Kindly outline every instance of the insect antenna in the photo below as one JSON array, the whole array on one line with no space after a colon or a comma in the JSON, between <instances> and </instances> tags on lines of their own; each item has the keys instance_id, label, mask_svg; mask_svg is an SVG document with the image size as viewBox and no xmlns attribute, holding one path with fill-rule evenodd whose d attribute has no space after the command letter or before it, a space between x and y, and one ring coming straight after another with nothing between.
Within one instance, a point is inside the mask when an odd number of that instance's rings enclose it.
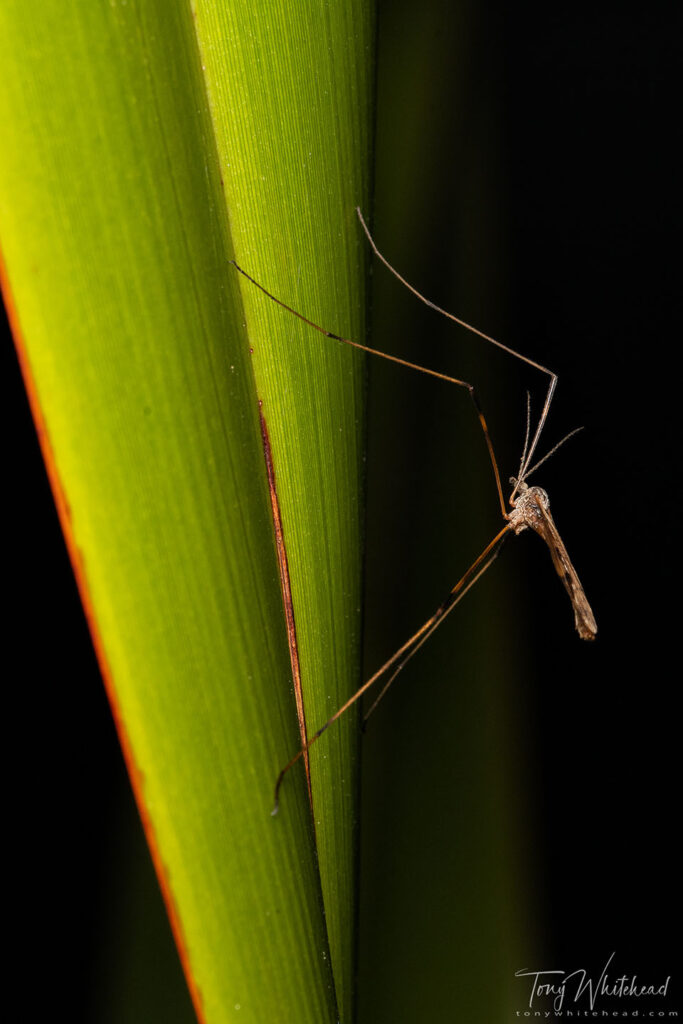
<instances>
[{"instance_id":1,"label":"insect antenna","mask_svg":"<svg viewBox=\"0 0 683 1024\"><path fill-rule=\"evenodd\" d=\"M523 479L522 476L522 471L525 463L528 447L530 435L531 413L531 404L530 393L527 389L526 396L526 422L525 439L520 464L517 480Z\"/></svg>"},{"instance_id":2,"label":"insect antenna","mask_svg":"<svg viewBox=\"0 0 683 1024\"><path fill-rule=\"evenodd\" d=\"M584 429L582 425L574 429L567 434L558 442L537 462L530 468L524 470L524 474L517 478L511 478L511 482L515 483L515 491L518 490L521 484L525 483L529 476L534 472L552 456L556 453L559 448L565 444L568 440L579 432Z\"/></svg>"}]
</instances>

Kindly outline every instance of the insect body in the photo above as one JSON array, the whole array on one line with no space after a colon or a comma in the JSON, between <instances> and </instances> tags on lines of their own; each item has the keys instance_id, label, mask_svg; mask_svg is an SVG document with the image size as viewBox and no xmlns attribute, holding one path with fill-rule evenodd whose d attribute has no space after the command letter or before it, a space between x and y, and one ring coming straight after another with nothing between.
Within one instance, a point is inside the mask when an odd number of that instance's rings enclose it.
<instances>
[{"instance_id":1,"label":"insect body","mask_svg":"<svg viewBox=\"0 0 683 1024\"><path fill-rule=\"evenodd\" d=\"M509 526L516 535L528 528L533 529L547 544L556 570L568 592L574 611L576 629L582 639L593 640L597 633L597 624L578 577L550 513L549 499L546 491L536 486L529 487L526 483L512 480L520 495L513 500L513 510L509 515Z\"/></svg>"}]
</instances>

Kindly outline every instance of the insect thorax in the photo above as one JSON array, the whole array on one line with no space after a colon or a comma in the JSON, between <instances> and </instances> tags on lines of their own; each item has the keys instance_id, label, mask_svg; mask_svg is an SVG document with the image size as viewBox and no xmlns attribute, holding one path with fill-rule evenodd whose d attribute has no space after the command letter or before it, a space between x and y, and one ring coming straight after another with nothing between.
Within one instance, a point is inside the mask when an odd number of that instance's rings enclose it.
<instances>
[{"instance_id":1,"label":"insect thorax","mask_svg":"<svg viewBox=\"0 0 683 1024\"><path fill-rule=\"evenodd\" d=\"M537 529L538 524L544 521L542 509L548 513L550 507L548 495L544 489L536 486L529 486L522 482L518 485L519 493L512 503L514 507L509 515L509 521L515 533L518 534L528 528Z\"/></svg>"}]
</instances>

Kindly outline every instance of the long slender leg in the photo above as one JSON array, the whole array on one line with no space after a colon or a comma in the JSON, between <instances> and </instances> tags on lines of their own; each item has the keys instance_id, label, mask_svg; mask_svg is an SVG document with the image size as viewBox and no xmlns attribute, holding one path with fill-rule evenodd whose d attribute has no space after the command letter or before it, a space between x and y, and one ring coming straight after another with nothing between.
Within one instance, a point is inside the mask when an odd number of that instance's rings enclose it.
<instances>
[{"instance_id":1,"label":"long slender leg","mask_svg":"<svg viewBox=\"0 0 683 1024\"><path fill-rule=\"evenodd\" d=\"M377 705L390 685L401 670L460 600L490 566L498 555L501 545L511 528L510 524L506 523L502 530L497 534L454 587L433 615L350 697L307 742L282 769L277 778L275 787L273 815L277 814L279 807L279 790L286 774L309 749L318 738L375 683L390 669L399 662L392 675L365 717L365 721Z\"/></svg>"},{"instance_id":2,"label":"long slender leg","mask_svg":"<svg viewBox=\"0 0 683 1024\"><path fill-rule=\"evenodd\" d=\"M462 579L450 593L432 618L431 625L418 641L403 657L371 706L363 716L363 726L368 721L398 675L406 665L440 625L446 617L487 570L499 555L503 543L509 534L509 529L507 525L497 536L479 557ZM478 571L472 576L478 565Z\"/></svg>"},{"instance_id":3,"label":"long slender leg","mask_svg":"<svg viewBox=\"0 0 683 1024\"><path fill-rule=\"evenodd\" d=\"M379 250L365 222L360 208L356 207L357 215L374 253L378 258L397 279L422 302L430 308L444 316L507 353L549 376L549 383L541 414L535 432L520 473L519 479L523 480L528 473L528 468L538 443L545 424L557 382L557 375L547 368L508 346L500 342L430 301L408 282L389 262ZM511 500L516 496L516 487Z\"/></svg>"},{"instance_id":4,"label":"long slender leg","mask_svg":"<svg viewBox=\"0 0 683 1024\"><path fill-rule=\"evenodd\" d=\"M497 463L487 424L477 395L473 385L467 382L405 360L350 339L345 338L327 330L309 319L276 297L244 270L234 260L230 260L236 270L275 303L326 337L338 341L365 352L382 358L407 368L415 370L467 389L472 400L484 435L493 472L502 515L506 517L506 507Z\"/></svg>"}]
</instances>

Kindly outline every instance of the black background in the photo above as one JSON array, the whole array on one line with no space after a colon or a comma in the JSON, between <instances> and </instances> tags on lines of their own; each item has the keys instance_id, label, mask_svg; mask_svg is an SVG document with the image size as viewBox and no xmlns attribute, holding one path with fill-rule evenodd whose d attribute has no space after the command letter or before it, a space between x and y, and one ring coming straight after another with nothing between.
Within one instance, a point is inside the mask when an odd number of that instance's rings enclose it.
<instances>
[{"instance_id":1,"label":"black background","mask_svg":"<svg viewBox=\"0 0 683 1024\"><path fill-rule=\"evenodd\" d=\"M435 1L420 6L384 3L381 8L376 238L410 281L442 305L559 373L560 384L542 450L578 424L585 427L538 475L597 617L600 635L592 646L577 639L567 598L539 541L527 536L511 541L470 602L463 625L444 625L439 657L451 666L447 678L428 660L389 697L363 741L368 774L364 811L386 843L364 840L364 911L371 938L362 941L364 1004L368 1019L384 1019L369 995L382 953L381 878L401 855L404 829L428 838L436 877L455 839L439 825L453 819L452 781L428 761L435 746L449 758L463 741L441 695L480 684L477 665L493 657L506 708L505 733L514 737L499 769L523 814L514 842L525 876L512 917L523 922L512 962L599 970L614 950L622 972L659 982L678 970L671 938L677 912L678 734L678 575L675 569L678 492L679 321L674 297L681 226L675 9L527 4L456 7ZM70 938L54 992L81 1003L70 1016L90 1020L184 1020L189 1013L120 756L11 349L5 346L13 376L8 441L9 658L20 699L11 719L35 753L35 765L16 765L16 776L31 778L18 820L19 845L39 853L30 902L38 929L59 959L60 934ZM465 395L438 394L371 368L368 669L425 618L494 532L500 522L483 445ZM374 344L417 358L409 340L418 338L419 361L477 381L505 478L517 470L527 387L537 410L544 390L542 377L451 333L376 272ZM406 986L419 990L429 954L406 943ZM401 995L406 1014L385 1019L442 1019L421 993L424 1017ZM438 917L438 886L419 901ZM468 651L460 670L458 629L467 631ZM423 792L428 823L411 816Z\"/></svg>"},{"instance_id":2,"label":"black background","mask_svg":"<svg viewBox=\"0 0 683 1024\"><path fill-rule=\"evenodd\" d=\"M363 1008L373 1020L448 1019L442 980L456 976L451 1011L470 1021L499 1019L480 993L499 982L494 964L598 973L615 952L610 975L673 982L668 1009L680 1006L672 938L678 906L677 597L674 532L678 524L678 305L674 300L681 216L675 108L678 102L673 7L642 10L531 4L454 7L437 3L401 23L390 3L381 19L376 234L405 277L434 301L557 372L561 378L540 453L576 426L585 427L532 478L549 491L556 520L595 611L600 631L594 645L578 640L566 596L538 539L527 534L509 542L495 565L411 665L369 727L365 742L364 918L370 939L361 941ZM500 527L485 450L467 397L425 381L408 385L373 365L371 403L368 629L369 672L417 627ZM504 478L516 472L523 438L525 388L539 412L546 381L423 310L375 269L375 344L477 383ZM404 854L415 897L408 910L392 908L387 880ZM488 853L511 870L504 880L489 870L496 893L512 892L508 905L490 905L481 862ZM510 812L514 823L498 832L480 805L496 787L499 825ZM512 983L505 1006L523 1010L523 990ZM387 932L404 938L396 962L387 953ZM479 828L486 834L478 847L462 837ZM495 948L509 927L512 948ZM428 950L420 942L429 930L438 936ZM477 943L483 955L462 968Z\"/></svg>"}]
</instances>

